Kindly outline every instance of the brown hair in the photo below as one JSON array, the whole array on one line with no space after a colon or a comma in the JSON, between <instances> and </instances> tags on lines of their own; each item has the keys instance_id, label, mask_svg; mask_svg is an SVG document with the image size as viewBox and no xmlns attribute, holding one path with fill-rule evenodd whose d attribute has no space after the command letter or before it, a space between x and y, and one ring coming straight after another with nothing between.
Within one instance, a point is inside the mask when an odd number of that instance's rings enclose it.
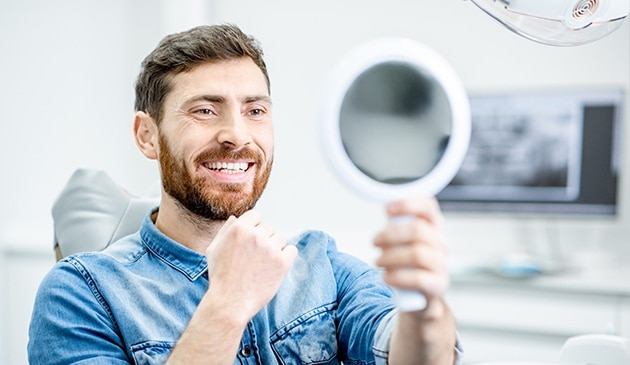
<instances>
[{"instance_id":1,"label":"brown hair","mask_svg":"<svg viewBox=\"0 0 630 365\"><path fill-rule=\"evenodd\" d=\"M136 94L135 111L143 111L151 116L159 126L162 116L162 105L166 96L171 90L172 86L170 82L174 75L188 71L202 63L219 61L247 57L251 58L263 73L267 83L268 90L270 90L270 82L262 50L257 40L250 36L245 34L236 25L227 24L223 25L199 26L187 31L166 36L150 54L142 61L140 74L137 79L135 89Z\"/></svg>"}]
</instances>

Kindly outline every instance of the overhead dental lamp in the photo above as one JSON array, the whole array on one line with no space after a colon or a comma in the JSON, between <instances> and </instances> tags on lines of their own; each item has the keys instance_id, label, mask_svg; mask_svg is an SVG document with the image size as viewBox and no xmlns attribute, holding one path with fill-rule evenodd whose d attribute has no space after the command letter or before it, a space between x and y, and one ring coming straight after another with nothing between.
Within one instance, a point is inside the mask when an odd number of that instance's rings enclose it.
<instances>
[{"instance_id":1,"label":"overhead dental lamp","mask_svg":"<svg viewBox=\"0 0 630 365\"><path fill-rule=\"evenodd\" d=\"M573 46L585 44L600 39L618 29L629 14L630 0L470 0L477 6L512 31L526 38L543 44L555 46Z\"/></svg>"}]
</instances>

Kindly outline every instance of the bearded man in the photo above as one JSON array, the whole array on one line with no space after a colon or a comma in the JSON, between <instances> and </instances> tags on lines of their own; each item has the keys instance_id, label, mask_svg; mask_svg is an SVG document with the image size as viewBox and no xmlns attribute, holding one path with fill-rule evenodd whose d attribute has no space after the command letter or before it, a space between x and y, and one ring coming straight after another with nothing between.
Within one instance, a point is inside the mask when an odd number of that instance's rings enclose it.
<instances>
[{"instance_id":1,"label":"bearded man","mask_svg":"<svg viewBox=\"0 0 630 365\"><path fill-rule=\"evenodd\" d=\"M267 183L273 161L273 132L269 77L259 44L234 25L202 26L166 37L144 60L136 85L134 136L141 153L159 162L162 184L161 206L148 213L138 232L116 242L101 252L74 254L60 261L44 279L38 292L31 322L28 352L30 364L352 364L453 364L459 359L454 318L442 297L448 286L446 249L441 228L442 217L435 199L410 199L388 205L388 214L414 216L408 223L387 226L373 240L383 251L378 262L385 274L349 255L337 251L334 240L322 232L310 231L288 240L275 230L254 208ZM428 301L425 309L417 312L398 312L389 285L423 293Z\"/></svg>"}]
</instances>

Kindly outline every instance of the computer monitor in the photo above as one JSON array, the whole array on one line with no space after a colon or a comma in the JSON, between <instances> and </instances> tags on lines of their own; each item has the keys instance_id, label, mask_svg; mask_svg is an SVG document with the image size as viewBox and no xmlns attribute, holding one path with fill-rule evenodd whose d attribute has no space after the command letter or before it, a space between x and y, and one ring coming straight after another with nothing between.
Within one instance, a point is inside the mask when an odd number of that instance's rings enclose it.
<instances>
[{"instance_id":1,"label":"computer monitor","mask_svg":"<svg viewBox=\"0 0 630 365\"><path fill-rule=\"evenodd\" d=\"M460 171L448 186L437 196L444 212L489 212L534 215L615 217L617 210L620 167L622 112L625 96L623 90L597 89L578 91L562 91L512 92L471 95L472 133L469 150Z\"/></svg>"}]
</instances>

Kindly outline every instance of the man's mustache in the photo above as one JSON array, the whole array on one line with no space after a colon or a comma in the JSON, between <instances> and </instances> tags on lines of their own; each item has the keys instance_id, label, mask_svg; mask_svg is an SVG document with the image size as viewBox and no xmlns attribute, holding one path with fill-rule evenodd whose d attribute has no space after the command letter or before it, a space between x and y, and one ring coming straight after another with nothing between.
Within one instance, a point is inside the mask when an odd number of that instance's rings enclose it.
<instances>
[{"instance_id":1,"label":"man's mustache","mask_svg":"<svg viewBox=\"0 0 630 365\"><path fill-rule=\"evenodd\" d=\"M253 161L257 165L261 165L263 160L261 155L256 151L248 147L241 147L237 149L229 147L222 147L205 151L198 156L194 162L202 164L201 163L209 161L224 160L248 160Z\"/></svg>"}]
</instances>

